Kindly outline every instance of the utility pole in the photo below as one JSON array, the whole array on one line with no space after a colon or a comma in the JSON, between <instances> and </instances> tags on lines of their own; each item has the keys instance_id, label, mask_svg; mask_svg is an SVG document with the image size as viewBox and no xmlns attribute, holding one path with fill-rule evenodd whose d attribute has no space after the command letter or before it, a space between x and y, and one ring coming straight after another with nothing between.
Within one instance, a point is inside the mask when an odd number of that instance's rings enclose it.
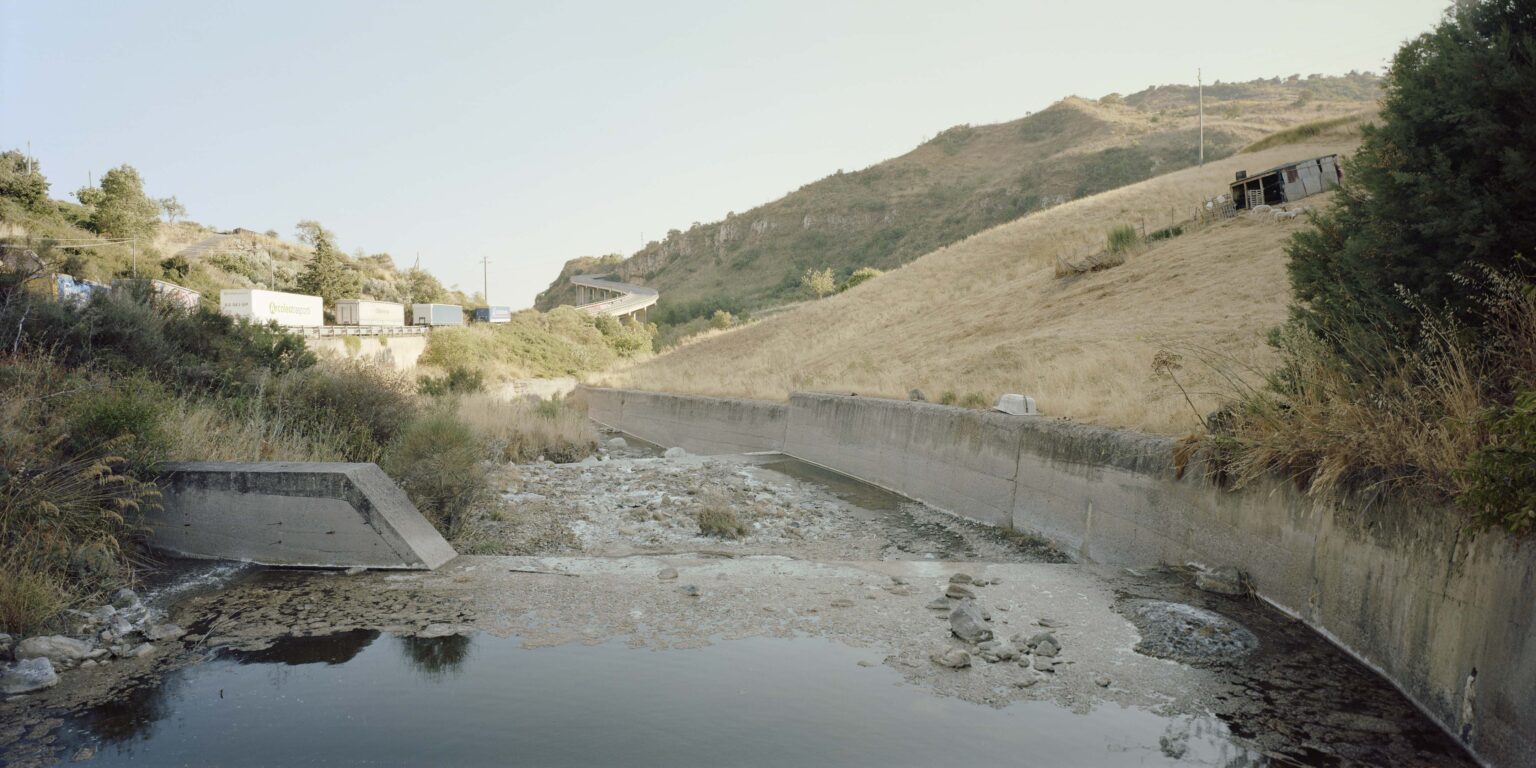
<instances>
[{"instance_id":1,"label":"utility pole","mask_svg":"<svg viewBox=\"0 0 1536 768\"><path fill-rule=\"evenodd\" d=\"M1203 81L1200 67L1197 70L1197 85L1199 97L1199 157L1198 162L1199 166L1203 167L1204 146L1203 135Z\"/></svg>"},{"instance_id":2,"label":"utility pole","mask_svg":"<svg viewBox=\"0 0 1536 768\"><path fill-rule=\"evenodd\" d=\"M132 274L133 278L137 279L137 254L136 243L137 237L131 239L132 267Z\"/></svg>"},{"instance_id":3,"label":"utility pole","mask_svg":"<svg viewBox=\"0 0 1536 768\"><path fill-rule=\"evenodd\" d=\"M487 307L490 306L488 287L488 257L482 257L483 275L483 297Z\"/></svg>"}]
</instances>

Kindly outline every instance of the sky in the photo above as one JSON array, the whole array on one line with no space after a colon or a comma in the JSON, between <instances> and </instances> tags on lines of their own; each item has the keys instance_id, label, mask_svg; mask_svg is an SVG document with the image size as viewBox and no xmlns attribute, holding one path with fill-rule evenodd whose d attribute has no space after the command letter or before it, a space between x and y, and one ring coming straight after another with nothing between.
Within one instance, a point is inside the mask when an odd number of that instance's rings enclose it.
<instances>
[{"instance_id":1,"label":"sky","mask_svg":"<svg viewBox=\"0 0 1536 768\"><path fill-rule=\"evenodd\" d=\"M1092 98L1196 79L1238 81L1279 75L1382 70L1401 42L1434 26L1447 0L1274 0L1264 4L1133 0L650 2L266 1L262 2L0 0L0 149L30 147L60 198L122 162L137 167L151 196L176 195L192 219L219 228L275 229L291 240L296 222L315 218L335 232L343 249L391 253L402 268L415 262L468 291L482 290L482 259L489 259L489 295L493 304L528 307L568 258L634 251L668 231L752 208L841 169L854 170L903 153L949 126L1014 120L1071 94Z\"/></svg>"}]
</instances>

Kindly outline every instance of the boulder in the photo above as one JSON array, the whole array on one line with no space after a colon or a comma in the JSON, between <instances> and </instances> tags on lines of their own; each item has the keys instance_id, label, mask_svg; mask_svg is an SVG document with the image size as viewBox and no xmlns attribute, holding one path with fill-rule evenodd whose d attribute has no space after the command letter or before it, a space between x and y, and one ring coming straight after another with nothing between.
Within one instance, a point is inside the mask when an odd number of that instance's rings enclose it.
<instances>
[{"instance_id":1,"label":"boulder","mask_svg":"<svg viewBox=\"0 0 1536 768\"><path fill-rule=\"evenodd\" d=\"M927 398L921 389L914 388L909 391L909 400L915 402L927 402Z\"/></svg>"},{"instance_id":2,"label":"boulder","mask_svg":"<svg viewBox=\"0 0 1536 768\"><path fill-rule=\"evenodd\" d=\"M1034 655L1040 657L1053 658L1057 656L1060 650L1058 644L1052 639L1048 639L1042 641L1032 649Z\"/></svg>"},{"instance_id":3,"label":"boulder","mask_svg":"<svg viewBox=\"0 0 1536 768\"><path fill-rule=\"evenodd\" d=\"M62 669L71 668L88 655L93 648L89 643L73 638L55 635L27 638L17 645L14 652L15 658L21 660L44 658L52 662L52 666Z\"/></svg>"},{"instance_id":4,"label":"boulder","mask_svg":"<svg viewBox=\"0 0 1536 768\"><path fill-rule=\"evenodd\" d=\"M679 576L678 571L672 567L665 567L657 573L657 578L660 580L676 580Z\"/></svg>"},{"instance_id":5,"label":"boulder","mask_svg":"<svg viewBox=\"0 0 1536 768\"><path fill-rule=\"evenodd\" d=\"M951 611L949 618L952 633L963 641L974 644L993 639L993 631L986 626L986 620L978 606L973 601L965 600L957 603Z\"/></svg>"},{"instance_id":6,"label":"boulder","mask_svg":"<svg viewBox=\"0 0 1536 768\"><path fill-rule=\"evenodd\" d=\"M679 447L670 447L664 452L663 456L666 458L671 459L687 457L689 455L687 451Z\"/></svg>"},{"instance_id":7,"label":"boulder","mask_svg":"<svg viewBox=\"0 0 1536 768\"><path fill-rule=\"evenodd\" d=\"M606 442L606 446L611 450L618 450L628 448L628 443L623 437L615 437L610 439Z\"/></svg>"},{"instance_id":8,"label":"boulder","mask_svg":"<svg viewBox=\"0 0 1536 768\"><path fill-rule=\"evenodd\" d=\"M972 660L968 652L959 648L952 647L933 652L930 657L933 662L944 667L954 669L962 669L971 666Z\"/></svg>"},{"instance_id":9,"label":"boulder","mask_svg":"<svg viewBox=\"0 0 1536 768\"><path fill-rule=\"evenodd\" d=\"M51 661L45 657L36 657L22 660L0 668L0 694L7 695L23 694L47 688L57 684L58 676Z\"/></svg>"},{"instance_id":10,"label":"boulder","mask_svg":"<svg viewBox=\"0 0 1536 768\"><path fill-rule=\"evenodd\" d=\"M947 586L945 594L946 597L957 600L973 600L976 596L975 592L964 584L952 583Z\"/></svg>"},{"instance_id":11,"label":"boulder","mask_svg":"<svg viewBox=\"0 0 1536 768\"><path fill-rule=\"evenodd\" d=\"M974 579L971 575L961 572L952 575L949 579L949 584L971 584L976 583Z\"/></svg>"},{"instance_id":12,"label":"boulder","mask_svg":"<svg viewBox=\"0 0 1536 768\"><path fill-rule=\"evenodd\" d=\"M184 630L175 624L166 623L152 626L145 629L143 633L146 639L153 641L173 641L179 639L186 634Z\"/></svg>"},{"instance_id":13,"label":"boulder","mask_svg":"<svg viewBox=\"0 0 1536 768\"><path fill-rule=\"evenodd\" d=\"M138 605L140 602L140 598L134 590L127 588L123 588L115 592L112 599L112 605L116 608L122 609Z\"/></svg>"}]
</instances>

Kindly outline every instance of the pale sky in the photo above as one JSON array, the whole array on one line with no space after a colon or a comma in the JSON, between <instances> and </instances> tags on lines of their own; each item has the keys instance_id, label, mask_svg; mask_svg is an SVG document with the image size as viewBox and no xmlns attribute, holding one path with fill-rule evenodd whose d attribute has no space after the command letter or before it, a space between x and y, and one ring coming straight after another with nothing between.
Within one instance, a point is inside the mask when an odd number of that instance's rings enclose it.
<instances>
[{"instance_id":1,"label":"pale sky","mask_svg":"<svg viewBox=\"0 0 1536 768\"><path fill-rule=\"evenodd\" d=\"M764 203L839 169L854 170L905 152L947 126L1013 120L1068 95L1130 93L1154 84L1191 83L1199 66L1208 81L1382 69L1402 41L1434 26L1447 0L1273 0L1268 3L1125 0L672 2L278 2L0 0L0 149L30 145L60 198L124 161L141 170L151 196L177 195L196 221L222 228L276 229L289 239L298 220L316 218L337 233L342 248L392 253L403 268L415 258L449 284L480 290L482 256L491 258L491 302L526 307L569 257L638 250L645 240Z\"/></svg>"}]
</instances>

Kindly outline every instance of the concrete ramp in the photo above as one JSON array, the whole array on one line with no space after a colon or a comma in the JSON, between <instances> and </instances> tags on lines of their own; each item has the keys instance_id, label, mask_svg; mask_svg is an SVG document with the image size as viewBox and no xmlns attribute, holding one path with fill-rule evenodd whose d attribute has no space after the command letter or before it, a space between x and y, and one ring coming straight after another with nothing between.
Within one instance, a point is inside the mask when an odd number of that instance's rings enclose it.
<instances>
[{"instance_id":1,"label":"concrete ramp","mask_svg":"<svg viewBox=\"0 0 1536 768\"><path fill-rule=\"evenodd\" d=\"M244 561L267 565L341 568L357 566L385 569L434 569L458 555L392 480L373 463L236 462L188 462L168 464L159 483L163 496L163 507L146 515L152 547L184 557Z\"/></svg>"}]
</instances>

